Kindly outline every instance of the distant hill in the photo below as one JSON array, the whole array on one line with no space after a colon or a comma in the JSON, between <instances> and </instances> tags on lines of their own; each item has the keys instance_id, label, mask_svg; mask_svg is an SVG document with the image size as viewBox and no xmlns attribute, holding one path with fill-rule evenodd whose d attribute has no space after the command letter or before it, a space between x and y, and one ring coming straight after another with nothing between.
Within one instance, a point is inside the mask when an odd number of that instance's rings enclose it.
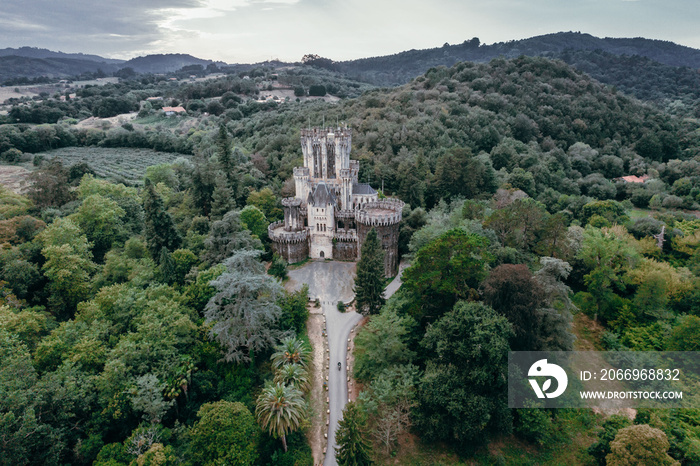
<instances>
[{"instance_id":1,"label":"distant hill","mask_svg":"<svg viewBox=\"0 0 700 466\"><path fill-rule=\"evenodd\" d=\"M687 104L694 105L693 102L700 101L700 70L688 67L670 66L646 57L635 55L618 55L600 50L579 50L577 51L563 51L558 57L578 70L586 73L600 82L614 86L625 93L633 95L639 99L664 103L680 100Z\"/></svg>"},{"instance_id":2,"label":"distant hill","mask_svg":"<svg viewBox=\"0 0 700 466\"><path fill-rule=\"evenodd\" d=\"M138 73L166 73L176 71L185 66L194 65L201 65L205 67L212 63L225 67L225 63L201 59L185 54L162 54L139 57L127 61L121 60L107 59L96 55L74 54L69 54L31 47L22 47L16 49L10 48L0 49L0 82L19 77L35 78L40 76L57 77L63 77L76 76L86 72L95 72L99 69L108 74L115 72L123 68L129 67Z\"/></svg>"},{"instance_id":3,"label":"distant hill","mask_svg":"<svg viewBox=\"0 0 700 466\"><path fill-rule=\"evenodd\" d=\"M105 58L97 55L93 55L78 53L69 53L57 52L46 49L31 47L21 47L19 48L10 48L0 49L0 57L9 56L13 56L31 58L49 58L72 59L83 61L92 61L100 63L105 63L117 65L124 62L124 60L112 59Z\"/></svg>"},{"instance_id":4,"label":"distant hill","mask_svg":"<svg viewBox=\"0 0 700 466\"><path fill-rule=\"evenodd\" d=\"M0 56L0 82L5 82L13 78L22 77L32 78L41 76L56 77L65 77L76 76L86 72L94 73L101 69L104 73L110 74L120 68L115 65L102 62L102 63L90 60L82 60L66 58L33 58L18 56Z\"/></svg>"},{"instance_id":5,"label":"distant hill","mask_svg":"<svg viewBox=\"0 0 700 466\"><path fill-rule=\"evenodd\" d=\"M138 73L164 73L176 71L185 66L196 65L201 65L205 67L213 62L219 65L224 65L223 63L197 58L187 54L158 54L154 55L149 55L135 58L123 63L121 66L122 68L129 67Z\"/></svg>"},{"instance_id":6,"label":"distant hill","mask_svg":"<svg viewBox=\"0 0 700 466\"><path fill-rule=\"evenodd\" d=\"M636 55L648 58L664 65L678 67L700 68L700 50L676 44L672 42L639 38L598 38L588 34L569 32L561 32L521 40L497 43L490 45L481 45L477 38L455 45L446 44L437 48L407 51L391 55L334 63L340 70L357 79L361 79L379 85L393 85L405 83L435 66L451 66L460 61L487 62L497 57L514 58L522 55L560 58L565 51L602 51L614 55Z\"/></svg>"}]
</instances>

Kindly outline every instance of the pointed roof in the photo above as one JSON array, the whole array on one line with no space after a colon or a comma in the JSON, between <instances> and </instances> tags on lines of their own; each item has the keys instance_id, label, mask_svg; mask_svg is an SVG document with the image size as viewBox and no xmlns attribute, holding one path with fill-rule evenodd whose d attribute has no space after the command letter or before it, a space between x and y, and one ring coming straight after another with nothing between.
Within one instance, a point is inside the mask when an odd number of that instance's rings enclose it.
<instances>
[{"instance_id":1,"label":"pointed roof","mask_svg":"<svg viewBox=\"0 0 700 466\"><path fill-rule=\"evenodd\" d=\"M377 194L377 191L372 188L369 184L359 183L353 183L352 189L352 193L355 194Z\"/></svg>"},{"instance_id":2,"label":"pointed roof","mask_svg":"<svg viewBox=\"0 0 700 466\"><path fill-rule=\"evenodd\" d=\"M312 193L309 194L309 198L307 203L315 207L324 207L328 205L336 205L336 199L332 192L330 191L325 183L321 182L315 188Z\"/></svg>"}]
</instances>

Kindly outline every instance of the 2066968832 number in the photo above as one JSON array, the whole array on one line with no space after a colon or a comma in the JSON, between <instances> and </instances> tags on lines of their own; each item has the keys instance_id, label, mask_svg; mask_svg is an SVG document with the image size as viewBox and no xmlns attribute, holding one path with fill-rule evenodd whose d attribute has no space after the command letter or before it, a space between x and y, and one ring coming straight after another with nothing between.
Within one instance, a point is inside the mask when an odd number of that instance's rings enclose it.
<instances>
[{"instance_id":1,"label":"2066968832 number","mask_svg":"<svg viewBox=\"0 0 700 466\"><path fill-rule=\"evenodd\" d=\"M678 381L680 376L680 369L601 369L601 380L653 380Z\"/></svg>"}]
</instances>

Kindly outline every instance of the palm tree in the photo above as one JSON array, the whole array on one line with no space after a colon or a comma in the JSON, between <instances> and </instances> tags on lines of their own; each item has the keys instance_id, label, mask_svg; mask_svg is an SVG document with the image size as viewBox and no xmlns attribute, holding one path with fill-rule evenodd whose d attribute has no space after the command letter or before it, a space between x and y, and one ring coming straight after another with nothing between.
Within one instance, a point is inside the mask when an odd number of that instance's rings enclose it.
<instances>
[{"instance_id":1,"label":"palm tree","mask_svg":"<svg viewBox=\"0 0 700 466\"><path fill-rule=\"evenodd\" d=\"M285 364L276 371L274 382L284 385L291 385L295 386L303 392L307 392L310 388L310 382L307 371L299 364L294 363L292 364Z\"/></svg>"},{"instance_id":2,"label":"palm tree","mask_svg":"<svg viewBox=\"0 0 700 466\"><path fill-rule=\"evenodd\" d=\"M287 452L286 434L299 428L305 416L306 411L304 402L301 391L297 388L291 385L285 385L278 383L273 384L267 383L257 400L256 407L256 417L258 422L264 429L268 429L269 433L276 437L281 437L283 443L284 451Z\"/></svg>"},{"instance_id":3,"label":"palm tree","mask_svg":"<svg viewBox=\"0 0 700 466\"><path fill-rule=\"evenodd\" d=\"M305 342L295 337L289 337L282 340L281 344L275 347L275 353L271 356L272 362L274 368L279 368L287 364L298 364L304 368L307 367L310 352Z\"/></svg>"}]
</instances>

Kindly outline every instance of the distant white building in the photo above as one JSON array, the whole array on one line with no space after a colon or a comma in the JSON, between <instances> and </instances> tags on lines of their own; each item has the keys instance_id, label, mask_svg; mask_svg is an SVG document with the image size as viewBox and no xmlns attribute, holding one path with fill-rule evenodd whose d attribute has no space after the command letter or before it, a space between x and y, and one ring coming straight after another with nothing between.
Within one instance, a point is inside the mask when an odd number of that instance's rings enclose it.
<instances>
[{"instance_id":1,"label":"distant white building","mask_svg":"<svg viewBox=\"0 0 700 466\"><path fill-rule=\"evenodd\" d=\"M162 109L166 116L170 116L178 114L186 114L186 110L181 106L176 106L178 107L163 107Z\"/></svg>"}]
</instances>

